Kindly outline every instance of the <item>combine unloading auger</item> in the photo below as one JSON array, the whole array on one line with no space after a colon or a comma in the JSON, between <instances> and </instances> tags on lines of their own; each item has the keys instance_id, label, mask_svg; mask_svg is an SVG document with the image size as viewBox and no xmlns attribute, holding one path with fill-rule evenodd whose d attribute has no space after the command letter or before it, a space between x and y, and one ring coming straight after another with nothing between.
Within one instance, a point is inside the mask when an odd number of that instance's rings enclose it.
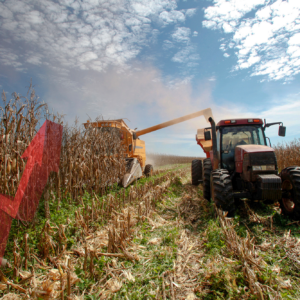
<instances>
[{"instance_id":1,"label":"combine unloading auger","mask_svg":"<svg viewBox=\"0 0 300 300\"><path fill-rule=\"evenodd\" d=\"M212 112L210 108L208 108L179 118L178 118L141 130L137 131L130 129L124 121L123 119L111 120L105 120L97 122L88 122L83 125L87 128L89 126L101 128L109 128L113 129L116 128L120 130L121 134L122 144L126 150L125 152L127 165L126 166L126 173L123 177L120 182L123 187L126 187L134 181L143 176L143 172L147 176L151 176L153 171L153 166L149 164L146 166L146 155L145 142L139 139L140 136L177 124L200 116L204 116L207 122L210 117L212 117Z\"/></svg>"}]
</instances>

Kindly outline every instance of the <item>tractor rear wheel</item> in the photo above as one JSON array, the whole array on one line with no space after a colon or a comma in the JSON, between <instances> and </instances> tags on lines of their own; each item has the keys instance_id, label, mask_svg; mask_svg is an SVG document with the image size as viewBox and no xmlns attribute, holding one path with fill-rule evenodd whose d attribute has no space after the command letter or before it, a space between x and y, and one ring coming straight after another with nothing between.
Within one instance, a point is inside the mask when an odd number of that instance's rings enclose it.
<instances>
[{"instance_id":1,"label":"tractor rear wheel","mask_svg":"<svg viewBox=\"0 0 300 300\"><path fill-rule=\"evenodd\" d=\"M230 217L234 217L235 211L235 204L233 194L233 190L232 183L228 170L224 169L218 169L211 172L211 196L213 200L217 207L223 209L221 210L226 211L228 212L227 216Z\"/></svg>"},{"instance_id":2,"label":"tractor rear wheel","mask_svg":"<svg viewBox=\"0 0 300 300\"><path fill-rule=\"evenodd\" d=\"M282 190L283 196L280 201L280 207L282 211L282 214L288 215L297 220L300 220L300 167L292 166L294 167L288 167L282 170L280 174L281 179L282 183Z\"/></svg>"},{"instance_id":3,"label":"tractor rear wheel","mask_svg":"<svg viewBox=\"0 0 300 300\"><path fill-rule=\"evenodd\" d=\"M198 181L202 180L202 160L193 160L191 166L191 167L192 185L196 185L195 186L199 185L200 182Z\"/></svg>"},{"instance_id":4,"label":"tractor rear wheel","mask_svg":"<svg viewBox=\"0 0 300 300\"><path fill-rule=\"evenodd\" d=\"M210 158L206 158L208 159L204 159L203 164L203 196L206 200L210 201L211 200L210 183L210 177L212 170L212 166Z\"/></svg>"},{"instance_id":5,"label":"tractor rear wheel","mask_svg":"<svg viewBox=\"0 0 300 300\"><path fill-rule=\"evenodd\" d=\"M145 168L144 173L146 177L149 177L153 175L153 166L150 164L146 165Z\"/></svg>"}]
</instances>

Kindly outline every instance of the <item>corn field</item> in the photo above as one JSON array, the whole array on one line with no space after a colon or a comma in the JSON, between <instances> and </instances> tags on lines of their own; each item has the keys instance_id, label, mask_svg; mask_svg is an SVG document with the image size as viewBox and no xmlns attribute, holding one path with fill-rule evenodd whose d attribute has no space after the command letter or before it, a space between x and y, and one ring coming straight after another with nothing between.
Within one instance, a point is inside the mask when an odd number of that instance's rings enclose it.
<instances>
[{"instance_id":1,"label":"corn field","mask_svg":"<svg viewBox=\"0 0 300 300\"><path fill-rule=\"evenodd\" d=\"M77 199L77 196L83 194L83 190L99 192L104 192L105 187L114 184L121 178L125 171L125 161L118 133L95 128L88 128L84 131L82 126L78 126L76 122L74 127L64 126L62 142L60 165L60 170L58 174L52 174L49 179L46 194L56 191L59 200L62 192L69 195L71 199ZM0 168L0 194L14 195L16 191L26 163L21 156L39 129L42 120L47 118L57 123L62 124L62 117L58 115L49 115L47 105L39 103L38 98L35 94L34 89L30 88L29 97L21 98L15 93L12 99L7 101L5 93L2 94L3 105L0 108L1 113L0 131L1 135Z\"/></svg>"},{"instance_id":2,"label":"corn field","mask_svg":"<svg viewBox=\"0 0 300 300\"><path fill-rule=\"evenodd\" d=\"M78 120L73 127L64 125L59 173L50 175L47 187L44 193L48 199L50 192L54 192L60 201L62 191L65 195L69 195L71 200L83 195L84 190L90 193L93 191L102 195L105 193L105 188L119 182L120 178L125 174L125 156L117 130L111 131L107 128L94 128L90 127L84 130L83 126L78 126ZM5 93L2 94L2 106L0 106L1 117L0 128L1 139L0 140L1 147L0 154L0 194L13 195L15 194L26 163L27 162L20 157L32 140L41 125L42 120L48 119L57 123L63 124L63 119L61 115L49 115L47 104L39 102L34 90L31 86L30 88L27 97L21 97L14 92L12 99L7 100ZM148 154L147 158L154 161L155 166L180 163L188 163L195 158L171 155L155 154ZM101 120L98 117L96 121Z\"/></svg>"},{"instance_id":3,"label":"corn field","mask_svg":"<svg viewBox=\"0 0 300 300\"><path fill-rule=\"evenodd\" d=\"M33 88L29 92L30 96L21 99L18 94L14 93L12 99L8 101L4 92L2 95L2 106L0 106L1 117L0 128L0 143L1 147L0 154L0 193L11 195L15 193L19 183L20 178L24 169L26 162L21 157L24 151L31 141L37 132L38 124L39 121L46 112L47 108L47 104L40 104L35 94Z\"/></svg>"},{"instance_id":4,"label":"corn field","mask_svg":"<svg viewBox=\"0 0 300 300\"><path fill-rule=\"evenodd\" d=\"M274 147L277 159L278 167L281 170L289 166L300 166L300 139L298 138L299 139L294 139L294 141L288 143L284 143L278 144Z\"/></svg>"}]
</instances>

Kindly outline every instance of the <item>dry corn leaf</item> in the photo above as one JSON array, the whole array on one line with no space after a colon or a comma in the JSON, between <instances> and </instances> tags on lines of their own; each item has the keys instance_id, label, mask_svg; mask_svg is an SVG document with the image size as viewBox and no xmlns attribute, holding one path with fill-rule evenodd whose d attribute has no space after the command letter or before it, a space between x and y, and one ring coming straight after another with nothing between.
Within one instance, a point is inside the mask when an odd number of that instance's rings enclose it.
<instances>
[{"instance_id":1,"label":"dry corn leaf","mask_svg":"<svg viewBox=\"0 0 300 300\"><path fill-rule=\"evenodd\" d=\"M0 290L2 291L6 289L7 287L7 285L5 284L0 283Z\"/></svg>"},{"instance_id":2,"label":"dry corn leaf","mask_svg":"<svg viewBox=\"0 0 300 300\"><path fill-rule=\"evenodd\" d=\"M19 295L12 293L10 293L5 295L1 298L0 299L3 300L20 300L22 299Z\"/></svg>"},{"instance_id":3,"label":"dry corn leaf","mask_svg":"<svg viewBox=\"0 0 300 300\"><path fill-rule=\"evenodd\" d=\"M135 282L135 279L133 275L132 275L130 270L126 271L123 271L124 277L128 280L134 282Z\"/></svg>"},{"instance_id":4,"label":"dry corn leaf","mask_svg":"<svg viewBox=\"0 0 300 300\"><path fill-rule=\"evenodd\" d=\"M193 293L189 293L186 298L186 300L192 300L197 299L196 295Z\"/></svg>"},{"instance_id":5,"label":"dry corn leaf","mask_svg":"<svg viewBox=\"0 0 300 300\"><path fill-rule=\"evenodd\" d=\"M48 274L48 278L52 280L53 281L60 281L61 275L58 269L51 269ZM74 272L70 272L70 276L71 282L72 285L80 281L80 280ZM63 275L63 279L66 283L67 277L67 273L62 273Z\"/></svg>"},{"instance_id":6,"label":"dry corn leaf","mask_svg":"<svg viewBox=\"0 0 300 300\"><path fill-rule=\"evenodd\" d=\"M121 282L117 279L111 278L113 279L110 279L107 283L107 287L110 291L110 292L114 293L120 290L122 286L122 282Z\"/></svg>"},{"instance_id":7,"label":"dry corn leaf","mask_svg":"<svg viewBox=\"0 0 300 300\"><path fill-rule=\"evenodd\" d=\"M48 274L48 276L52 281L56 281L60 280L61 276L58 269L51 269ZM66 273L65 273L63 277L66 277Z\"/></svg>"},{"instance_id":8,"label":"dry corn leaf","mask_svg":"<svg viewBox=\"0 0 300 300\"><path fill-rule=\"evenodd\" d=\"M32 275L32 273L27 271L20 271L19 274L21 277L21 279L27 278Z\"/></svg>"},{"instance_id":9,"label":"dry corn leaf","mask_svg":"<svg viewBox=\"0 0 300 300\"><path fill-rule=\"evenodd\" d=\"M154 238L150 240L149 240L148 244L159 245L161 243L162 239L163 238Z\"/></svg>"},{"instance_id":10,"label":"dry corn leaf","mask_svg":"<svg viewBox=\"0 0 300 300\"><path fill-rule=\"evenodd\" d=\"M272 271L276 272L278 275L280 272L280 267L278 265L274 265L272 268Z\"/></svg>"},{"instance_id":11,"label":"dry corn leaf","mask_svg":"<svg viewBox=\"0 0 300 300\"><path fill-rule=\"evenodd\" d=\"M264 251L265 251L270 248L271 244L272 243L268 243L265 241L260 245L258 246Z\"/></svg>"},{"instance_id":12,"label":"dry corn leaf","mask_svg":"<svg viewBox=\"0 0 300 300\"><path fill-rule=\"evenodd\" d=\"M39 299L46 299L44 300L52 299L55 297L56 293L56 288L59 286L51 281L52 280L46 279L48 280L43 281L40 286L39 286L34 290L32 295L33 295Z\"/></svg>"},{"instance_id":13,"label":"dry corn leaf","mask_svg":"<svg viewBox=\"0 0 300 300\"><path fill-rule=\"evenodd\" d=\"M84 300L84 295L80 296L75 295L71 295L70 299L75 300Z\"/></svg>"},{"instance_id":14,"label":"dry corn leaf","mask_svg":"<svg viewBox=\"0 0 300 300\"><path fill-rule=\"evenodd\" d=\"M290 279L286 280L284 280L280 277L275 278L277 279L278 283L280 288L287 289L293 288L292 287L292 285Z\"/></svg>"},{"instance_id":15,"label":"dry corn leaf","mask_svg":"<svg viewBox=\"0 0 300 300\"><path fill-rule=\"evenodd\" d=\"M103 300L108 299L108 298L111 293L110 291L105 291L103 292L102 293L100 299L101 300Z\"/></svg>"}]
</instances>

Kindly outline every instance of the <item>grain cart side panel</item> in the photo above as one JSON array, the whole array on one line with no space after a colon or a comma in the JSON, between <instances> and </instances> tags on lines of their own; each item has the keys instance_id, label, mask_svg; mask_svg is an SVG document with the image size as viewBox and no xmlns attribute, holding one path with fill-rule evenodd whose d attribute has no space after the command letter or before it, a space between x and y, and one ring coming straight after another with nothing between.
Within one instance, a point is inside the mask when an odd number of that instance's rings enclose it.
<instances>
[{"instance_id":1,"label":"grain cart side panel","mask_svg":"<svg viewBox=\"0 0 300 300\"><path fill-rule=\"evenodd\" d=\"M211 129L207 129L209 130L202 128L204 129L198 129L197 132L196 138L197 144L201 146L201 147L205 153L207 158L211 157L210 156L210 152L212 149L212 140L210 140L206 141L204 135L204 131L210 131L211 133Z\"/></svg>"}]
</instances>

